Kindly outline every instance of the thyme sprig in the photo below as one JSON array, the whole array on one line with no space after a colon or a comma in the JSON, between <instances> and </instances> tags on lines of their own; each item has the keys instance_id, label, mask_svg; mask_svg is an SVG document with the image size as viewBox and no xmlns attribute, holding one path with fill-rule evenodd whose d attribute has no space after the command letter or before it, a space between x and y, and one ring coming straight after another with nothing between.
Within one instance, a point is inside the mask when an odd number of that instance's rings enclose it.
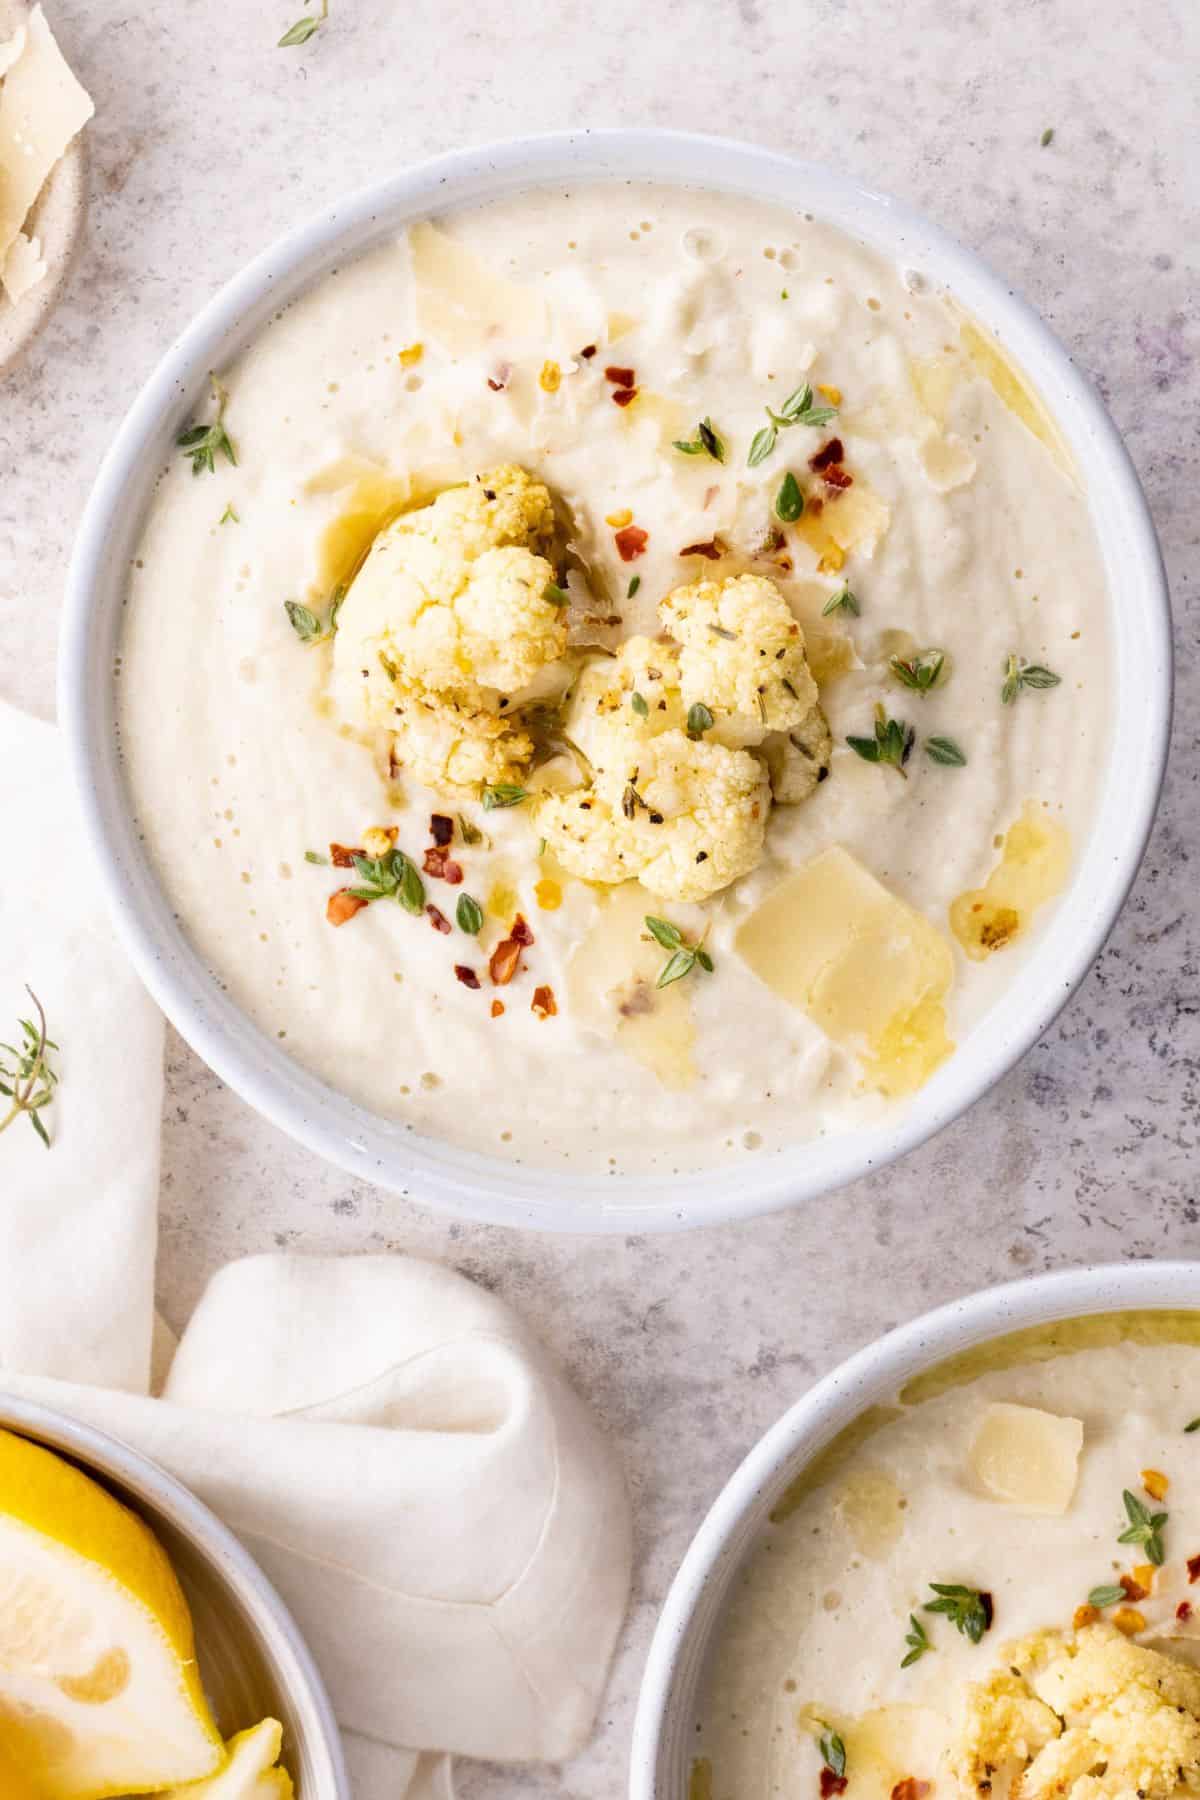
<instances>
[{"instance_id":1,"label":"thyme sprig","mask_svg":"<svg viewBox=\"0 0 1200 1800\"><path fill-rule=\"evenodd\" d=\"M831 1729L827 1729L821 1735L818 1741L818 1748L824 1764L839 1781L845 1774L847 1758L844 1742L839 1733Z\"/></svg>"},{"instance_id":2,"label":"thyme sprig","mask_svg":"<svg viewBox=\"0 0 1200 1800\"><path fill-rule=\"evenodd\" d=\"M725 462L726 445L714 426L710 418L706 416L696 427L696 436L690 440L673 440L673 447L683 454L691 456L706 455L721 465Z\"/></svg>"},{"instance_id":3,"label":"thyme sprig","mask_svg":"<svg viewBox=\"0 0 1200 1800\"><path fill-rule=\"evenodd\" d=\"M858 599L846 585L831 597L822 608L822 617L828 617L842 610L852 616L860 616L861 608Z\"/></svg>"},{"instance_id":4,"label":"thyme sprig","mask_svg":"<svg viewBox=\"0 0 1200 1800\"><path fill-rule=\"evenodd\" d=\"M888 666L893 677L903 686L924 697L939 683L945 670L946 654L942 649L930 647L916 652L907 658L896 655L890 656Z\"/></svg>"},{"instance_id":5,"label":"thyme sprig","mask_svg":"<svg viewBox=\"0 0 1200 1800\"><path fill-rule=\"evenodd\" d=\"M1002 703L1006 705L1013 703L1023 689L1042 690L1054 687L1061 683L1061 677L1044 665L1032 664L1015 653L1010 653L1007 660L1001 694Z\"/></svg>"},{"instance_id":6,"label":"thyme sprig","mask_svg":"<svg viewBox=\"0 0 1200 1800\"><path fill-rule=\"evenodd\" d=\"M382 857L372 858L357 854L353 855L352 862L360 884L348 889L352 897L368 903L392 897L409 913L419 915L425 906L425 889L420 875L411 860L399 849L393 848Z\"/></svg>"},{"instance_id":7,"label":"thyme sprig","mask_svg":"<svg viewBox=\"0 0 1200 1800\"><path fill-rule=\"evenodd\" d=\"M815 406L812 385L803 383L791 392L783 402L778 412L769 407L765 407L770 422L756 433L751 443L747 459L748 466L756 467L768 458L776 447L779 430L798 425L819 427L829 422L836 414L836 408L829 406Z\"/></svg>"},{"instance_id":8,"label":"thyme sprig","mask_svg":"<svg viewBox=\"0 0 1200 1800\"><path fill-rule=\"evenodd\" d=\"M277 47L290 47L304 45L320 28L321 24L327 20L329 9L329 0L322 0L321 11L316 15L308 15L300 19L288 29L278 41Z\"/></svg>"},{"instance_id":9,"label":"thyme sprig","mask_svg":"<svg viewBox=\"0 0 1200 1800\"><path fill-rule=\"evenodd\" d=\"M293 629L303 644L312 645L330 641L336 633L338 616L345 597L345 588L340 586L333 593L328 613L323 619L310 608L296 601L284 601L284 610Z\"/></svg>"},{"instance_id":10,"label":"thyme sprig","mask_svg":"<svg viewBox=\"0 0 1200 1800\"><path fill-rule=\"evenodd\" d=\"M210 381L213 397L216 403L216 418L208 424L196 424L183 431L177 439L177 447L191 459L193 476L199 476L202 472L215 473L215 458L221 454L236 467L238 462L235 446L224 424L224 418L230 396L214 372L210 372Z\"/></svg>"},{"instance_id":11,"label":"thyme sprig","mask_svg":"<svg viewBox=\"0 0 1200 1800\"><path fill-rule=\"evenodd\" d=\"M1141 1500L1128 1490L1124 1490L1122 1497L1128 1521L1127 1527L1118 1537L1118 1543L1144 1546L1147 1562L1160 1567L1166 1559L1161 1531L1169 1516L1166 1511L1151 1513Z\"/></svg>"},{"instance_id":12,"label":"thyme sprig","mask_svg":"<svg viewBox=\"0 0 1200 1800\"><path fill-rule=\"evenodd\" d=\"M19 1018L21 1041L19 1046L0 1042L0 1095L9 1101L8 1111L0 1118L1 1134L22 1114L28 1117L33 1128L45 1147L51 1148L51 1140L41 1115L42 1110L51 1103L58 1076L50 1064L47 1052L59 1050L57 1043L48 1037L45 1012L36 994L27 986L37 1019Z\"/></svg>"},{"instance_id":13,"label":"thyme sprig","mask_svg":"<svg viewBox=\"0 0 1200 1800\"><path fill-rule=\"evenodd\" d=\"M931 1590L937 1596L935 1600L924 1604L923 1611L947 1616L958 1631L975 1644L979 1644L992 1623L993 1606L990 1594L962 1584L930 1583Z\"/></svg>"},{"instance_id":14,"label":"thyme sprig","mask_svg":"<svg viewBox=\"0 0 1200 1800\"><path fill-rule=\"evenodd\" d=\"M665 949L671 952L656 981L656 987L661 989L690 974L697 965L706 972L712 973L714 969L713 959L704 948L703 941L693 944L686 941L680 929L670 922L658 917L647 915L644 922L652 937Z\"/></svg>"},{"instance_id":15,"label":"thyme sprig","mask_svg":"<svg viewBox=\"0 0 1200 1800\"><path fill-rule=\"evenodd\" d=\"M908 779L905 765L909 759L915 740L915 730L905 722L891 718L880 703L875 708L874 733L873 737L847 736L846 743L865 761L895 768L902 777Z\"/></svg>"}]
</instances>

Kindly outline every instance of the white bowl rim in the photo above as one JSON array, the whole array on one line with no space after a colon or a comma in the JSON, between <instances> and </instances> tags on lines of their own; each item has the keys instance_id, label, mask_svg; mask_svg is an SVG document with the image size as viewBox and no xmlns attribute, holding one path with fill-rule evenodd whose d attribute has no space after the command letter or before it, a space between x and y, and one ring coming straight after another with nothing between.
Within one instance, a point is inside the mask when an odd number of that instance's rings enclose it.
<instances>
[{"instance_id":1,"label":"white bowl rim","mask_svg":"<svg viewBox=\"0 0 1200 1800\"><path fill-rule=\"evenodd\" d=\"M578 1232L669 1230L735 1220L816 1198L895 1160L949 1124L1005 1074L1050 1024L1097 956L1133 883L1150 833L1165 766L1171 722L1172 660L1169 596L1154 526L1128 455L1100 400L1040 318L973 254L900 202L814 164L730 140L683 132L619 129L545 134L452 152L396 174L332 206L259 255L205 306L148 377L104 460L81 521L68 577L59 659L59 710L84 823L112 919L142 979L166 1015L207 1064L250 1105L299 1142L345 1170L451 1215L519 1227ZM128 810L112 800L111 684L93 603L127 509L126 494L184 419L207 374L254 310L282 303L337 258L355 254L405 223L490 193L605 177L717 188L778 198L771 184L901 261L904 244L917 245L955 295L1016 350L1061 425L1066 412L1115 498L1129 545L1131 582L1144 596L1145 676L1110 842L1088 841L1074 877L1065 925L1052 920L1007 991L975 1030L902 1113L877 1127L790 1146L772 1157L674 1175L575 1174L466 1152L368 1112L296 1065L227 998L173 921L138 846ZM1114 749L1104 791L1113 786Z\"/></svg>"},{"instance_id":2,"label":"white bowl rim","mask_svg":"<svg viewBox=\"0 0 1200 1800\"><path fill-rule=\"evenodd\" d=\"M785 1469L791 1478L869 1405L894 1394L909 1379L976 1345L1032 1327L1096 1315L1137 1311L1200 1310L1200 1262L1166 1261L1094 1265L1020 1279L949 1301L865 1345L805 1391L750 1450L719 1493L696 1532L669 1589L654 1632L640 1688L631 1744L629 1800L684 1800L659 1784L660 1760L676 1674L701 1596L721 1564L726 1545L762 1493L778 1484Z\"/></svg>"},{"instance_id":3,"label":"white bowl rim","mask_svg":"<svg viewBox=\"0 0 1200 1800\"><path fill-rule=\"evenodd\" d=\"M306 1713L314 1734L310 1752L323 1754L326 1768L317 1770L321 1800L353 1800L340 1735L325 1685L310 1651L291 1614L271 1582L230 1529L174 1475L120 1439L42 1404L0 1390L0 1426L61 1451L100 1475L118 1480L133 1494L155 1508L220 1572L270 1643L272 1656L280 1662L290 1698Z\"/></svg>"}]
</instances>

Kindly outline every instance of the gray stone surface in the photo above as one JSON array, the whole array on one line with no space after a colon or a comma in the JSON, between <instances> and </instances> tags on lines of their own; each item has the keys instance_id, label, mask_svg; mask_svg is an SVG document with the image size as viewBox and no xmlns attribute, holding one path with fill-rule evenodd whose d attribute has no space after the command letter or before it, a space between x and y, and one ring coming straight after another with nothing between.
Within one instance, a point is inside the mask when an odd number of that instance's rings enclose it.
<instances>
[{"instance_id":1,"label":"gray stone surface","mask_svg":"<svg viewBox=\"0 0 1200 1800\"><path fill-rule=\"evenodd\" d=\"M319 1164L253 1115L173 1039L166 1110L161 1305L180 1324L210 1272L228 1256L275 1245L344 1252L388 1247L446 1259L498 1290L538 1325L623 1447L638 1505L640 1552L635 1602L596 1743L567 1771L462 1770L467 1800L549 1795L611 1800L621 1789L633 1703L649 1633L673 1568L705 1506L751 1442L809 1382L850 1350L932 1303L1014 1276L1089 1260L1200 1255L1196 1163L1200 987L1196 893L1200 348L1200 213L1195 100L1200 34L1193 0L1010 0L767 4L765 0L617 0L515 9L492 0L333 0L328 26L302 51L273 48L302 0L242 0L167 6L150 0L52 0L52 16L95 97L90 226L64 302L0 392L0 695L51 714L55 618L71 534L96 464L137 385L199 304L265 242L341 192L422 155L465 142L571 124L649 123L723 131L826 160L913 202L991 260L1041 309L1103 391L1141 470L1168 556L1177 620L1179 699L1172 767L1157 829L1137 889L1096 969L1046 1038L970 1115L901 1166L802 1212L687 1237L579 1241L446 1224Z\"/></svg>"}]
</instances>

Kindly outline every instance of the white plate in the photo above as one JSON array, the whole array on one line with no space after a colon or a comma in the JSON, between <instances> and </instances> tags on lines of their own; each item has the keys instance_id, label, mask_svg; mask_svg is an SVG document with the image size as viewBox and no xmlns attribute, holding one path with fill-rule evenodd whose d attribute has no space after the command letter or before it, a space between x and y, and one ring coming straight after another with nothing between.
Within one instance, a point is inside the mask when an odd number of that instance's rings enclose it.
<instances>
[{"instance_id":1,"label":"white plate","mask_svg":"<svg viewBox=\"0 0 1200 1800\"><path fill-rule=\"evenodd\" d=\"M873 1404L887 1404L907 1381L964 1351L1025 1328L1110 1312L1200 1310L1200 1265L1189 1262L1107 1266L1033 1278L963 1298L915 1320L863 1349L809 1390L756 1445L730 1479L698 1530L662 1607L647 1662L634 1726L629 1800L686 1800L695 1736L695 1717L705 1660L734 1577L782 1493L838 1434Z\"/></svg>"},{"instance_id":2,"label":"white plate","mask_svg":"<svg viewBox=\"0 0 1200 1800\"><path fill-rule=\"evenodd\" d=\"M463 151L403 172L325 212L258 258L209 304L162 361L134 404L100 472L82 523L70 572L61 644L59 704L87 826L118 929L153 995L188 1042L242 1097L298 1140L353 1173L452 1214L547 1230L614 1231L669 1229L743 1217L813 1197L861 1176L923 1142L986 1091L1044 1031L1102 946L1134 878L1152 822L1166 755L1171 709L1171 646L1167 585L1150 516L1124 446L1098 398L1038 317L977 259L901 204L812 164L713 138L655 130L553 135ZM299 1067L237 1009L189 945L138 842L116 753L112 670L127 571L156 475L200 400L211 368L229 363L276 311L331 267L433 214L545 185L600 179L655 180L739 193L813 212L947 288L987 327L1033 382L1069 444L1086 485L1107 574L1117 683L1095 825L1066 895L1002 998L902 1114L872 1129L807 1143L743 1165L670 1176L573 1176L521 1167L420 1137L356 1105Z\"/></svg>"}]
</instances>

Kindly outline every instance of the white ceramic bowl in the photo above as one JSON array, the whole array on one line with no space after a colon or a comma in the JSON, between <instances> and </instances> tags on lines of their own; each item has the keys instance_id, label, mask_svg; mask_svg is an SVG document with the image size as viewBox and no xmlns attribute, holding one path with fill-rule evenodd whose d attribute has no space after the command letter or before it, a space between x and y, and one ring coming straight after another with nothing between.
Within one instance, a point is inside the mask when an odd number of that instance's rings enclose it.
<instances>
[{"instance_id":1,"label":"white ceramic bowl","mask_svg":"<svg viewBox=\"0 0 1200 1800\"><path fill-rule=\"evenodd\" d=\"M1101 948L1134 877L1152 821L1166 755L1171 699L1169 599L1154 530L1133 469L1101 402L1039 318L976 258L899 203L811 164L717 139L655 130L552 135L457 153L397 175L329 210L261 256L214 299L168 353L138 397L104 463L82 522L69 578L60 656L60 705L87 827L118 928L147 986L187 1041L243 1098L303 1143L354 1173L453 1214L552 1230L611 1231L666 1229L742 1217L813 1197L878 1167L924 1141L990 1087L1043 1032ZM365 1111L300 1068L242 1015L192 950L142 852L130 814L115 746L112 672L126 573L154 481L203 392L209 368L226 365L274 312L328 269L428 215L544 185L607 179L654 179L750 195L816 213L948 289L988 328L1031 379L1066 437L1086 485L1111 589L1111 629L1120 679L1113 697L1096 825L1061 904L1001 999L901 1116L869 1130L801 1145L773 1157L671 1177L562 1176L454 1149Z\"/></svg>"},{"instance_id":2,"label":"white ceramic bowl","mask_svg":"<svg viewBox=\"0 0 1200 1800\"><path fill-rule=\"evenodd\" d=\"M861 1350L809 1390L753 1448L726 1485L697 1532L664 1603L650 1650L634 1723L629 1800L686 1800L701 1677L733 1578L780 1496L810 1462L869 1406L889 1402L908 1380L966 1350L1025 1328L1105 1313L1200 1309L1200 1263L1143 1263L1098 1267L1032 1278L969 1296L928 1313Z\"/></svg>"},{"instance_id":3,"label":"white ceramic bowl","mask_svg":"<svg viewBox=\"0 0 1200 1800\"><path fill-rule=\"evenodd\" d=\"M166 1551L184 1589L194 1621L201 1678L219 1726L226 1737L272 1716L284 1727L283 1760L295 1782L297 1800L352 1800L339 1734L321 1678L291 1616L269 1582L230 1531L182 1485L154 1463L113 1438L41 1406L0 1393L0 1424L73 1460L146 1521Z\"/></svg>"}]
</instances>

